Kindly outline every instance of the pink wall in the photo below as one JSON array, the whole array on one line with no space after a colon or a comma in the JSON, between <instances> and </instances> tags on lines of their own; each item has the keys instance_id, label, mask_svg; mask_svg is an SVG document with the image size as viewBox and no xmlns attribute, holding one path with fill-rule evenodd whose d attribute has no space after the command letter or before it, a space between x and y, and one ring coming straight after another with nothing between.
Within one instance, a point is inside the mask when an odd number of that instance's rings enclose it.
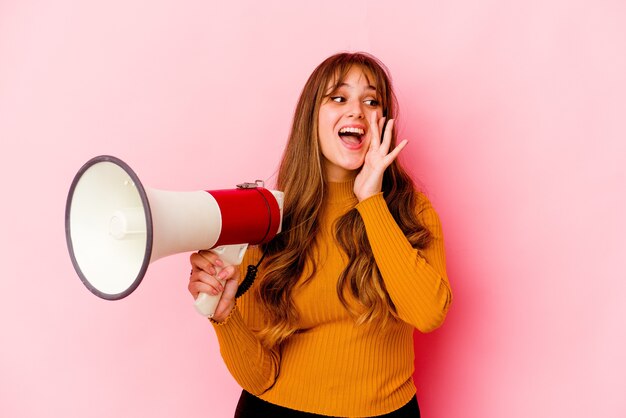
<instances>
[{"instance_id":1,"label":"pink wall","mask_svg":"<svg viewBox=\"0 0 626 418\"><path fill-rule=\"evenodd\" d=\"M392 69L402 108L401 135L412 140L403 154L413 173L423 181L444 223L455 302L444 328L417 338L416 382L426 418L470 417L626 417L626 305L625 301L626 211L626 5L619 0L465 1L438 2L322 1L293 4L281 1L239 2L113 0L109 2L2 0L0 4L0 135L3 153L0 176L3 193L0 296L0 417L231 417L239 390L221 362L213 330L194 312L187 290L187 255L176 255L152 264L145 284L129 298L115 303L97 299L82 286L71 266L64 239L64 204L72 176L87 159L106 152L125 159L149 186L177 190L229 187L243 180L273 177L299 90L316 63L338 50L368 50L379 57Z\"/></svg>"}]
</instances>

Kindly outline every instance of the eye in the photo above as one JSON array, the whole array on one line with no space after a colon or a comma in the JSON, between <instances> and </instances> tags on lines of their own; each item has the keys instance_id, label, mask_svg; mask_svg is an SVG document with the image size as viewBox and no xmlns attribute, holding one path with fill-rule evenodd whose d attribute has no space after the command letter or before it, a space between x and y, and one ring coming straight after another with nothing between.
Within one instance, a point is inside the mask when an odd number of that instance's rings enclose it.
<instances>
[{"instance_id":1,"label":"eye","mask_svg":"<svg viewBox=\"0 0 626 418\"><path fill-rule=\"evenodd\" d=\"M340 96L332 96L330 99L335 102L340 103L342 103L346 101L346 99L344 97Z\"/></svg>"},{"instance_id":2,"label":"eye","mask_svg":"<svg viewBox=\"0 0 626 418\"><path fill-rule=\"evenodd\" d=\"M379 101L375 99L368 99L363 102L366 104L375 107L379 106Z\"/></svg>"}]
</instances>

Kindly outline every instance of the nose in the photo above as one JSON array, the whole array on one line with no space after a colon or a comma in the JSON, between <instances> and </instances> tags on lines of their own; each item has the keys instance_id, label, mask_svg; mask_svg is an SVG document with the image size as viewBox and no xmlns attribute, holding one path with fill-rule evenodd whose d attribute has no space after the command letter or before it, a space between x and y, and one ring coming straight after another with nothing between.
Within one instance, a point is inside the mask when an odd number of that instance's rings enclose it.
<instances>
[{"instance_id":1,"label":"nose","mask_svg":"<svg viewBox=\"0 0 626 418\"><path fill-rule=\"evenodd\" d=\"M348 109L348 116L354 118L360 119L364 118L364 112L362 107L362 103L356 100L351 102L350 106Z\"/></svg>"}]
</instances>

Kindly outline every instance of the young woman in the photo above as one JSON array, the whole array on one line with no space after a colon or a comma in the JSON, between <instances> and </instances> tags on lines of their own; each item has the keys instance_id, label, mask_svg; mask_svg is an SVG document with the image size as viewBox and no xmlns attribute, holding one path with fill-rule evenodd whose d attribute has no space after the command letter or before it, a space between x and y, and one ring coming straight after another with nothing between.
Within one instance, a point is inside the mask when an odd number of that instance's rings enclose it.
<instances>
[{"instance_id":1,"label":"young woman","mask_svg":"<svg viewBox=\"0 0 626 418\"><path fill-rule=\"evenodd\" d=\"M234 297L242 273L239 268L221 268L224 264L207 250L192 254L189 290L194 298L201 292L216 294L224 291L213 321L224 362L244 390L235 414L236 418L333 416L340 417L420 417L413 380L413 329L428 333L442 324L452 298L446 273L443 240L439 218L424 195L416 191L413 183L396 158L408 141L397 142L393 123L397 109L387 69L375 58L363 53L342 53L326 58L309 77L298 102L291 131L278 173L276 189L285 192L282 232L267 245L249 250L242 266L255 263L264 255L258 277L250 291L236 301Z\"/></svg>"}]
</instances>

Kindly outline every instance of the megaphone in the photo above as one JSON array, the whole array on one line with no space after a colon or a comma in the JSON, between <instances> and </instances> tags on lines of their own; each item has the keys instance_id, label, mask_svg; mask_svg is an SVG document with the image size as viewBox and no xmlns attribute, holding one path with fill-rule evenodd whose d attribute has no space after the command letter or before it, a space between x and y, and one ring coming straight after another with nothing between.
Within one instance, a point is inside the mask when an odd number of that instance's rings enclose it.
<instances>
[{"instance_id":1,"label":"megaphone","mask_svg":"<svg viewBox=\"0 0 626 418\"><path fill-rule=\"evenodd\" d=\"M138 287L145 275L150 263L168 255L205 249L217 253L226 265L240 265L248 245L266 244L281 230L283 198L283 192L265 189L261 181L240 184L234 189L181 192L145 188L135 173L125 162L113 156L103 155L91 159L78 171L71 185L66 204L65 219L66 240L73 266L85 286L96 296L109 300L117 300L126 297ZM221 295L200 294L194 304L199 313L212 318Z\"/></svg>"}]
</instances>

